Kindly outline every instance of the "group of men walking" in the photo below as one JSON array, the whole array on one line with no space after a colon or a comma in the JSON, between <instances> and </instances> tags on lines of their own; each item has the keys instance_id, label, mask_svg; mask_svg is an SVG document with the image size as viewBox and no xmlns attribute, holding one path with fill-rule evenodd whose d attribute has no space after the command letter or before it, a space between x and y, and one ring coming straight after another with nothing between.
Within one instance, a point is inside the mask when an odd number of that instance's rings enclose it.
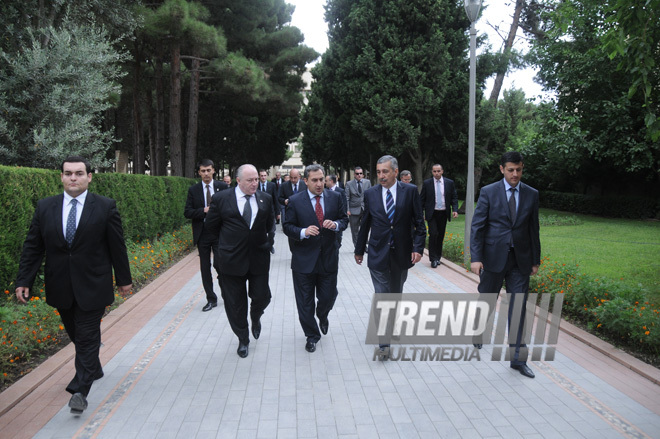
<instances>
[{"instance_id":1,"label":"group of men walking","mask_svg":"<svg viewBox=\"0 0 660 439\"><path fill-rule=\"evenodd\" d=\"M215 181L213 161L203 159L197 168L202 181L190 187L184 214L192 220L193 237L199 253L202 281L208 301L201 310L210 312L217 304L211 265L217 272L227 318L238 339L237 354L244 359L249 354L250 334L257 340L262 332L261 318L272 298L268 280L277 222L282 221L282 230L289 239L293 283L300 323L306 338L305 349L312 354L322 336L329 332L330 314L338 295L337 281L342 233L350 223L355 262L361 266L365 253L375 293L402 293L409 269L422 259L426 236L425 218L429 226L429 258L432 268L439 266L446 224L459 215L455 182L443 176L443 166L432 165L433 176L422 183L421 194L415 185L399 180L398 161L387 154L376 162L377 185L372 186L361 168L355 167L355 178L341 188L335 175L327 175L321 165L306 166L302 180L298 170L291 171L287 182L278 175L269 183L266 172L246 163L236 170L235 183ZM61 164L64 193L39 201L22 252L15 294L19 301L26 302L44 254L46 258L46 302L58 309L65 328L76 348L76 375L66 389L72 394L69 405L73 413L82 413L93 381L104 376L99 358L100 322L105 309L113 300L113 273L120 292L130 292L132 282L120 218L113 200L87 192L92 176L90 164L82 157L69 157ZM503 179L482 188L473 219L470 245L472 261L471 270L480 276L479 293L498 294L504 281L513 298L510 302L509 322L516 302L523 301L521 316L525 315L530 275L537 273L540 262L538 191L522 183L523 159L517 151L503 154L500 166ZM521 324L511 347L511 367L528 377L535 377L526 363ZM380 344L380 359L389 358L389 344Z\"/></svg>"}]
</instances>

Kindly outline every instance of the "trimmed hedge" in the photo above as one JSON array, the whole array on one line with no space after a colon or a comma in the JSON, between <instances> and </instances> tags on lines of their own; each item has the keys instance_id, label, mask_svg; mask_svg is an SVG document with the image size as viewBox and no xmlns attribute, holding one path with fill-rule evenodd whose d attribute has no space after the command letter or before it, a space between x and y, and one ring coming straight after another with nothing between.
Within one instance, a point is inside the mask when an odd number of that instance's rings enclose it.
<instances>
[{"instance_id":1,"label":"trimmed hedge","mask_svg":"<svg viewBox=\"0 0 660 439\"><path fill-rule=\"evenodd\" d=\"M566 193L549 191L540 191L539 194L541 207L563 211L607 217L639 219L644 218L656 218L660 217L660 200L636 196L600 196L570 193Z\"/></svg>"},{"instance_id":2,"label":"trimmed hedge","mask_svg":"<svg viewBox=\"0 0 660 439\"><path fill-rule=\"evenodd\" d=\"M127 240L137 241L156 238L160 233L169 232L181 226L187 221L183 215L188 189L196 180L177 177L156 177L152 176L109 173L107 174L94 174L88 190L92 192L115 199L122 218L124 233ZM63 191L59 171L29 168L19 168L0 166L0 289L7 290L15 279L23 243L30 225L37 201L45 197L58 194Z\"/></svg>"}]
</instances>

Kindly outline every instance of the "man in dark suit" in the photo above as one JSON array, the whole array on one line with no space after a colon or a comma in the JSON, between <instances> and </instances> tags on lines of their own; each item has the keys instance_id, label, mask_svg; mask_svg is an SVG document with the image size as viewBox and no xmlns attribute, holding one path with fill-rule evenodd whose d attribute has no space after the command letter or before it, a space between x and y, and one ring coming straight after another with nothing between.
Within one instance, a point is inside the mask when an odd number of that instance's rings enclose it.
<instances>
[{"instance_id":1,"label":"man in dark suit","mask_svg":"<svg viewBox=\"0 0 660 439\"><path fill-rule=\"evenodd\" d=\"M412 175L410 171L408 170L402 170L400 174L400 181L404 183L412 184Z\"/></svg>"},{"instance_id":2,"label":"man in dark suit","mask_svg":"<svg viewBox=\"0 0 660 439\"><path fill-rule=\"evenodd\" d=\"M522 301L516 307L521 310L516 320L520 319L516 335L509 333L511 354L511 368L518 370L523 375L534 379L534 373L526 364L526 348L521 354L521 348L525 347L522 340L530 276L536 274L540 265L539 200L538 191L520 181L523 170L523 156L517 152L507 152L502 156L500 170L505 178L482 188L472 221L470 247L472 272L480 275L479 293L499 294L504 280L506 283L506 292L511 295L508 314L510 332L515 302ZM481 343L475 343L476 347L481 348Z\"/></svg>"},{"instance_id":3,"label":"man in dark suit","mask_svg":"<svg viewBox=\"0 0 660 439\"><path fill-rule=\"evenodd\" d=\"M189 189L184 212L185 217L192 220L193 238L194 245L197 245L200 261L200 267L203 287L206 293L207 303L201 310L206 312L217 306L217 296L213 290L213 279L211 269L211 251L213 251L213 265L217 273L219 273L217 239L213 242L203 243L199 240L203 232L205 219L211 202L212 195L221 190L230 188L226 183L214 180L213 176L215 172L213 162L208 159L204 159L198 165L198 173L202 179L201 183L193 185Z\"/></svg>"},{"instance_id":4,"label":"man in dark suit","mask_svg":"<svg viewBox=\"0 0 660 439\"><path fill-rule=\"evenodd\" d=\"M61 166L61 178L65 193L43 199L38 202L23 248L17 277L15 295L20 302L25 303L29 297L31 288L45 254L45 290L47 303L57 309L68 335L75 346L75 364L76 374L65 389L73 395L68 403L72 413L80 415L87 407L87 396L94 380L101 378L103 374L99 353L101 342L101 321L106 307L114 302L113 273L120 293L128 294L133 286L120 216L114 200L88 192L88 186L92 179L91 166L85 158L75 156L66 158Z\"/></svg>"},{"instance_id":5,"label":"man in dark suit","mask_svg":"<svg viewBox=\"0 0 660 439\"><path fill-rule=\"evenodd\" d=\"M268 182L267 178L268 176L267 171L263 169L259 171L259 175L260 181L259 180L258 190L265 192L269 194L273 200L273 204L274 214L276 219L276 223L280 224L279 223L280 219L280 206L278 200L278 191L275 183Z\"/></svg>"},{"instance_id":6,"label":"man in dark suit","mask_svg":"<svg viewBox=\"0 0 660 439\"><path fill-rule=\"evenodd\" d=\"M337 192L324 189L325 181L323 168L319 165L310 165L305 168L305 182L308 189L290 197L283 228L285 233L292 241L292 259L291 266L299 320L306 337L305 349L312 354L316 349L316 343L321 339L321 333L327 334L329 326L328 315L334 305L337 295L338 254L339 248L336 235L347 227L348 220L341 195ZM318 317L318 325L314 315Z\"/></svg>"},{"instance_id":7,"label":"man in dark suit","mask_svg":"<svg viewBox=\"0 0 660 439\"><path fill-rule=\"evenodd\" d=\"M211 241L218 238L218 248L221 290L229 323L239 340L238 355L242 358L248 357L249 334L247 318L248 310L248 295L251 299L250 310L253 337L257 340L261 333L261 316L271 300L271 294L269 286L270 250L274 243L274 225L273 202L270 195L257 189L259 180L256 168L248 163L239 167L236 173L237 186L232 190L222 191L213 196L211 205L207 215L202 240Z\"/></svg>"},{"instance_id":8,"label":"man in dark suit","mask_svg":"<svg viewBox=\"0 0 660 439\"><path fill-rule=\"evenodd\" d=\"M336 192L341 195L344 208L346 212L346 199L345 190L338 185L337 175L332 174L325 177L325 185L328 190ZM343 235L343 231L336 233L337 237L338 245L340 248L341 246Z\"/></svg>"},{"instance_id":9,"label":"man in dark suit","mask_svg":"<svg viewBox=\"0 0 660 439\"><path fill-rule=\"evenodd\" d=\"M232 187L232 181L231 176L227 174L228 175L223 176L223 181L227 186L228 187Z\"/></svg>"},{"instance_id":10,"label":"man in dark suit","mask_svg":"<svg viewBox=\"0 0 660 439\"><path fill-rule=\"evenodd\" d=\"M453 180L443 177L443 167L439 164L433 164L432 169L433 177L424 181L421 192L421 199L425 214L425 218L428 223L429 233L429 257L432 268L436 268L440 263L445 233L447 222L454 218L458 218L458 199Z\"/></svg>"},{"instance_id":11,"label":"man in dark suit","mask_svg":"<svg viewBox=\"0 0 660 439\"><path fill-rule=\"evenodd\" d=\"M408 269L421 260L425 242L426 230L424 223L420 198L416 187L397 181L398 163L394 157L387 155L380 158L377 163L377 176L380 184L364 192L364 215L361 223L355 250L355 259L358 264L362 263L368 236L369 236L369 249L368 266L376 293L402 293L407 276ZM380 358L382 360L389 358L389 344L382 342Z\"/></svg>"},{"instance_id":12,"label":"man in dark suit","mask_svg":"<svg viewBox=\"0 0 660 439\"><path fill-rule=\"evenodd\" d=\"M305 182L300 180L300 171L294 168L290 171L289 175L290 177L289 181L285 181L280 188L279 195L279 203L286 211L286 206L288 205L288 201L291 196L303 191L307 188Z\"/></svg>"},{"instance_id":13,"label":"man in dark suit","mask_svg":"<svg viewBox=\"0 0 660 439\"><path fill-rule=\"evenodd\" d=\"M364 170L359 166L354 168L354 179L347 182L345 189L347 201L347 213L349 216L349 222L354 246L356 245L360 224L364 210L364 192L371 187L371 182L364 178Z\"/></svg>"},{"instance_id":14,"label":"man in dark suit","mask_svg":"<svg viewBox=\"0 0 660 439\"><path fill-rule=\"evenodd\" d=\"M278 201L278 206L280 210L278 211L278 215L283 215L283 206L280 205L279 201L279 197L280 189L284 181L281 175L281 172L277 171L275 177L270 180L274 184L276 188L276 192L275 190L276 195L273 199ZM276 223L279 224L280 222L280 217L278 217Z\"/></svg>"}]
</instances>

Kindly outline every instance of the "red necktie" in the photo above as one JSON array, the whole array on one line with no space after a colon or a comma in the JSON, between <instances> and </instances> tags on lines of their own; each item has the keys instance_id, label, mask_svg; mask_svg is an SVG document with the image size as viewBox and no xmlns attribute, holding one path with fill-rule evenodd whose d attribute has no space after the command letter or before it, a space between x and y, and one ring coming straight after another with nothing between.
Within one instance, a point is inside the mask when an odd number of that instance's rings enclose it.
<instances>
[{"instance_id":1,"label":"red necktie","mask_svg":"<svg viewBox=\"0 0 660 439\"><path fill-rule=\"evenodd\" d=\"M316 198L315 212L319 224L322 228L323 222L323 220L324 216L322 207L320 203L320 201L321 197L317 195L315 198Z\"/></svg>"}]
</instances>

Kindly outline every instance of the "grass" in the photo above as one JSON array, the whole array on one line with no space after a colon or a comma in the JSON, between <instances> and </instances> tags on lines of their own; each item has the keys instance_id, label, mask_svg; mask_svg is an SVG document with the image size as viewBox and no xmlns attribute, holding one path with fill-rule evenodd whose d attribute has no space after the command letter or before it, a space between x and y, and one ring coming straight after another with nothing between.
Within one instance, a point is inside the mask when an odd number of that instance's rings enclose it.
<instances>
[{"instance_id":1,"label":"grass","mask_svg":"<svg viewBox=\"0 0 660 439\"><path fill-rule=\"evenodd\" d=\"M619 280L643 287L648 293L649 299L656 303L660 303L660 221L650 221L604 218L563 212L546 209L540 209L542 224L540 228L542 257L567 264L578 265L581 271L596 278L601 277L613 280ZM447 232L464 236L465 216L461 214L458 219L452 220L447 227Z\"/></svg>"}]
</instances>

